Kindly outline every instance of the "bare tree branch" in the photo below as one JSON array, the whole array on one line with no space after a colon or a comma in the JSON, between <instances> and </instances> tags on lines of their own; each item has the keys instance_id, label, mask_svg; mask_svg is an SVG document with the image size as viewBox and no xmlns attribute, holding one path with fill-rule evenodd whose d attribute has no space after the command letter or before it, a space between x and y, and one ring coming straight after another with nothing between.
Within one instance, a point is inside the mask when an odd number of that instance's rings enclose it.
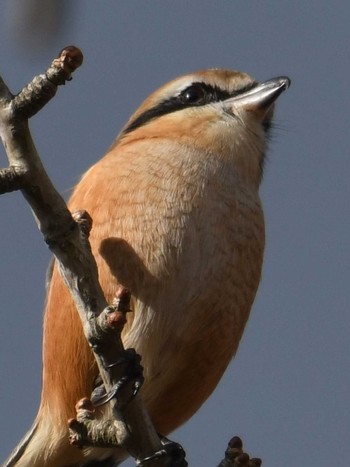
<instances>
[{"instance_id":1,"label":"bare tree branch","mask_svg":"<svg viewBox=\"0 0 350 467\"><path fill-rule=\"evenodd\" d=\"M112 305L108 306L99 282L96 263L91 253L88 237L92 221L86 213L81 212L72 217L64 201L52 184L38 155L28 127L28 119L37 112L55 95L57 88L71 78L71 74L82 62L82 55L78 48L70 47L64 49L44 74L37 77L16 96L13 96L0 77L0 134L7 153L9 167L0 171L0 194L20 189L31 207L39 228L46 242L58 261L61 274L73 297L81 319L86 337L95 355L101 377L107 392L119 387L121 379L125 378L125 365L119 364L124 361L125 352L120 336L128 306L129 291L122 290ZM131 381L118 395L118 401L112 396L110 402L113 409L113 420L106 428L106 436L97 434L98 443L109 442L116 437L116 444L126 449L140 464L147 458L147 466L158 466L187 465L186 461L180 464L171 462L138 395L133 398L131 393L136 389ZM92 423L94 418L91 403L84 401L78 403L78 419L69 421L70 427L74 432L72 442L78 444L87 440L79 437L79 431L83 426L88 437L93 444L96 440L93 435L96 429L87 430L83 422L87 417Z\"/></svg>"},{"instance_id":2,"label":"bare tree branch","mask_svg":"<svg viewBox=\"0 0 350 467\"><path fill-rule=\"evenodd\" d=\"M220 463L218 467L261 467L262 463L261 459L257 458L251 458L248 454L243 451L243 444L241 439L237 435L229 441L228 446L225 453L225 457Z\"/></svg>"}]
</instances>

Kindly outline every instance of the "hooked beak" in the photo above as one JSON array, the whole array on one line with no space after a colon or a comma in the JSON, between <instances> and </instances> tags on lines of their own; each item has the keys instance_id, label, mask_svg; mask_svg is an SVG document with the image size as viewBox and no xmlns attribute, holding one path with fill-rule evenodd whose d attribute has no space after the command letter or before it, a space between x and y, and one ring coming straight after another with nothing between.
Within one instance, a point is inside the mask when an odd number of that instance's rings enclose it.
<instances>
[{"instance_id":1,"label":"hooked beak","mask_svg":"<svg viewBox=\"0 0 350 467\"><path fill-rule=\"evenodd\" d=\"M236 109L242 109L247 111L251 110L261 114L262 119L265 116L272 106L275 101L283 91L287 90L290 85L290 79L287 77L277 77L262 83L258 83L255 87L245 92L227 100L224 103L227 110L232 112Z\"/></svg>"}]
</instances>

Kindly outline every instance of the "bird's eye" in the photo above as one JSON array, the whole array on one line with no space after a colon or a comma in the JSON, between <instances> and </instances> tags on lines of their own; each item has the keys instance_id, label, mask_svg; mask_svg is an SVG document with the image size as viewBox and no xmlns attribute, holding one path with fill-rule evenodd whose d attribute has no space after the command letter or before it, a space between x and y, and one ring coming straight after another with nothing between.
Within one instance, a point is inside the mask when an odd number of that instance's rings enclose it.
<instances>
[{"instance_id":1,"label":"bird's eye","mask_svg":"<svg viewBox=\"0 0 350 467\"><path fill-rule=\"evenodd\" d=\"M182 101L187 104L193 104L198 103L204 100L206 93L202 86L198 84L195 84L190 86L183 91L181 92L180 96L179 96Z\"/></svg>"}]
</instances>

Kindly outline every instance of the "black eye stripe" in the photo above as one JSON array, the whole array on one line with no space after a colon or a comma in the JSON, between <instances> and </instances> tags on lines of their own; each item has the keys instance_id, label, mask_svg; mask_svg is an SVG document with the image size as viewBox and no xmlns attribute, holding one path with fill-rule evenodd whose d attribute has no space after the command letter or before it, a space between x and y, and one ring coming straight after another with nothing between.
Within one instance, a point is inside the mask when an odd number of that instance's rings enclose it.
<instances>
[{"instance_id":1,"label":"black eye stripe","mask_svg":"<svg viewBox=\"0 0 350 467\"><path fill-rule=\"evenodd\" d=\"M221 89L221 88L204 83L199 83L194 83L189 86L180 93L178 97L179 98L184 95L190 90L197 87L201 89L203 93L203 97L200 101L196 102L183 102L183 107L189 107L194 106L205 105L211 102L216 102L227 99L232 95L227 91Z\"/></svg>"},{"instance_id":2,"label":"black eye stripe","mask_svg":"<svg viewBox=\"0 0 350 467\"><path fill-rule=\"evenodd\" d=\"M246 86L238 90L231 92L228 91L216 86L201 82L194 82L178 94L161 102L152 108L145 111L134 120L123 130L123 134L126 134L144 125L155 118L189 107L196 107L206 105L210 103L222 101L240 94L253 88L258 84L255 82L250 83ZM192 102L190 101L186 101L183 97L187 90L194 86L200 86L204 92L204 97L197 101Z\"/></svg>"}]
</instances>

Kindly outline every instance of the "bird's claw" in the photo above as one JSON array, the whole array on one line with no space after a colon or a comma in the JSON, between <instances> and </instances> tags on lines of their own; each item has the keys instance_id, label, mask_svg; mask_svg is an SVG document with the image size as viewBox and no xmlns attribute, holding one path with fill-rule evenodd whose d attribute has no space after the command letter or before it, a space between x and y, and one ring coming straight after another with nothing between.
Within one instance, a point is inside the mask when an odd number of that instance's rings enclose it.
<instances>
[{"instance_id":1,"label":"bird's claw","mask_svg":"<svg viewBox=\"0 0 350 467\"><path fill-rule=\"evenodd\" d=\"M123 355L115 362L107 366L108 369L122 364L126 364L126 373L111 389L108 393L107 393L101 380L98 376L97 381L97 385L92 393L91 400L94 406L97 407L104 405L114 398L118 398L120 392L127 384L131 383L131 387L132 389L131 394L128 399L121 405L126 405L134 398L135 398L142 386L144 381L143 373L143 369L140 363L141 359L140 355L133 349L126 349Z\"/></svg>"}]
</instances>

